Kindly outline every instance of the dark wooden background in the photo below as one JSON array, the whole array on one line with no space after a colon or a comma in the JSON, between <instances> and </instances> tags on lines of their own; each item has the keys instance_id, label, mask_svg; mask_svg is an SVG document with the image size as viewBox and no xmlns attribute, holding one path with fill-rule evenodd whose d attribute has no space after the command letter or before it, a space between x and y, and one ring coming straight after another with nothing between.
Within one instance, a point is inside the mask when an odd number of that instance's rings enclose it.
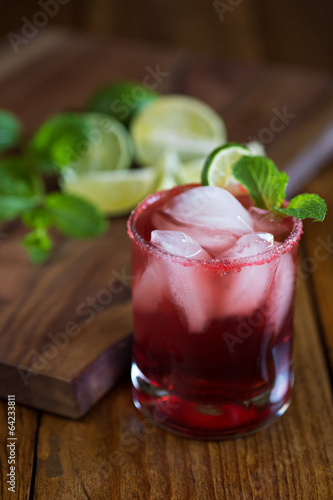
<instances>
[{"instance_id":1,"label":"dark wooden background","mask_svg":"<svg viewBox=\"0 0 333 500\"><path fill-rule=\"evenodd\" d=\"M279 62L329 71L333 72L333 37L332 33L333 5L332 0L281 0L277 1L259 0L69 0L0 0L0 36L5 38L9 32L20 34L26 18L32 21L36 12L41 10L40 3L56 3L59 8L55 16L49 16L47 24L62 25L82 31L98 34L144 40L157 43L173 45L212 53L216 55L233 59Z\"/></svg>"}]
</instances>

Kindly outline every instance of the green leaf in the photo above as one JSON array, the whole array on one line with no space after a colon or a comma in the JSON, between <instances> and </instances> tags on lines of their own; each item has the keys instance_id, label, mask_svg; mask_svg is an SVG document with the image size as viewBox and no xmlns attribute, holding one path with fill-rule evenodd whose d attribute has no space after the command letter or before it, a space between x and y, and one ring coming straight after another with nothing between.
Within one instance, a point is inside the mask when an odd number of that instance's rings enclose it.
<instances>
[{"instance_id":1,"label":"green leaf","mask_svg":"<svg viewBox=\"0 0 333 500\"><path fill-rule=\"evenodd\" d=\"M243 156L233 167L233 175L239 182L245 186L254 202L257 207L269 210L281 205L285 197L285 191L288 180L287 174L278 170L274 163L270 159L259 156Z\"/></svg>"},{"instance_id":2,"label":"green leaf","mask_svg":"<svg viewBox=\"0 0 333 500\"><path fill-rule=\"evenodd\" d=\"M18 196L2 195L0 193L0 220L10 220L15 218L23 214L35 206L40 202L39 198Z\"/></svg>"},{"instance_id":3,"label":"green leaf","mask_svg":"<svg viewBox=\"0 0 333 500\"><path fill-rule=\"evenodd\" d=\"M41 196L43 191L43 187L38 177L31 172L28 166L21 157L11 157L9 158L0 158L0 194L24 196Z\"/></svg>"},{"instance_id":4,"label":"green leaf","mask_svg":"<svg viewBox=\"0 0 333 500\"><path fill-rule=\"evenodd\" d=\"M34 264L38 264L47 260L50 255L52 248L53 244L45 229L39 228L27 234L24 238L21 243L23 247L27 250L30 259Z\"/></svg>"},{"instance_id":5,"label":"green leaf","mask_svg":"<svg viewBox=\"0 0 333 500\"><path fill-rule=\"evenodd\" d=\"M281 208L275 207L275 211L276 211L285 215L292 216L300 219L311 218L315 219L317 221L323 221L325 217L327 210L327 206L324 200L319 196L315 194L309 194L305 193L297 196L292 199L286 208Z\"/></svg>"},{"instance_id":6,"label":"green leaf","mask_svg":"<svg viewBox=\"0 0 333 500\"><path fill-rule=\"evenodd\" d=\"M21 158L13 157L12 158L0 159L0 219L5 220L9 220L18 216L29 210L40 203L42 195L41 189L38 178L34 177L29 171L26 165Z\"/></svg>"},{"instance_id":7,"label":"green leaf","mask_svg":"<svg viewBox=\"0 0 333 500\"><path fill-rule=\"evenodd\" d=\"M22 219L23 223L28 227L33 228L31 229L36 229L40 228L45 229L53 225L53 216L51 212L47 209L43 207L36 207L31 210L23 214Z\"/></svg>"},{"instance_id":8,"label":"green leaf","mask_svg":"<svg viewBox=\"0 0 333 500\"><path fill-rule=\"evenodd\" d=\"M73 238L87 238L97 236L101 234L106 230L107 224L105 219L96 208L95 206L80 198L70 195L63 194L58 192L49 194L46 198L45 202L45 206L51 213L53 218L53 222L57 229L67 236Z\"/></svg>"},{"instance_id":9,"label":"green leaf","mask_svg":"<svg viewBox=\"0 0 333 500\"><path fill-rule=\"evenodd\" d=\"M0 152L4 151L13 147L17 146L20 140L21 134L21 126L20 122L14 114L2 109L0 112Z\"/></svg>"}]
</instances>

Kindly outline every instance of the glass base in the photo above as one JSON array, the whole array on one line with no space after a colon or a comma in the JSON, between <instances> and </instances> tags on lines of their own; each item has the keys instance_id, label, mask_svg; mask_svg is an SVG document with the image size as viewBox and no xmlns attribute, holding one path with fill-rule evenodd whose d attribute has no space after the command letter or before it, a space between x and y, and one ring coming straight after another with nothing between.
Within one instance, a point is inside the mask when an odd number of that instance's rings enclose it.
<instances>
[{"instance_id":1,"label":"glass base","mask_svg":"<svg viewBox=\"0 0 333 500\"><path fill-rule=\"evenodd\" d=\"M134 404L141 412L145 416L152 420L158 426L166 430L181 436L191 438L203 440L219 440L235 438L253 433L269 426L287 410L291 399L291 390L293 383L293 376L290 377L289 383L285 385L285 390L277 402L273 390L266 391L254 398L239 402L228 402L224 404L204 404L191 401L181 398L150 381L144 376L135 363L132 364L132 388Z\"/></svg>"}]
</instances>

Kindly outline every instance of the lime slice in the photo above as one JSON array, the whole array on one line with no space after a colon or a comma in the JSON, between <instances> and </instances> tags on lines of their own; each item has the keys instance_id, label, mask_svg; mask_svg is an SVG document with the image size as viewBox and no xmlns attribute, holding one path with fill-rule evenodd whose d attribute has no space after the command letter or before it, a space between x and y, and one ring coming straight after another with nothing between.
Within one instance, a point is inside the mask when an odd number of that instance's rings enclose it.
<instances>
[{"instance_id":1,"label":"lime slice","mask_svg":"<svg viewBox=\"0 0 333 500\"><path fill-rule=\"evenodd\" d=\"M247 147L241 144L235 143L228 143L215 149L208 157L205 162L201 179L203 185L208 185L221 187L233 192L233 191L238 190L239 182L234 177L232 173L232 166L243 156L249 156L254 155Z\"/></svg>"},{"instance_id":2,"label":"lime slice","mask_svg":"<svg viewBox=\"0 0 333 500\"><path fill-rule=\"evenodd\" d=\"M207 155L215 148L226 140L226 132L224 123L220 116L212 109L201 101L191 97L179 95L170 95L157 98L136 114L131 125L131 132L137 161L143 165L155 165L163 150L174 149L179 155L182 162Z\"/></svg>"},{"instance_id":3,"label":"lime slice","mask_svg":"<svg viewBox=\"0 0 333 500\"><path fill-rule=\"evenodd\" d=\"M46 170L70 168L79 173L95 171L126 169L130 167L133 156L133 146L129 135L125 127L116 119L102 114L94 113L82 113L66 112L54 116L43 123L32 139L30 146L30 151L36 159Z\"/></svg>"},{"instance_id":4,"label":"lime slice","mask_svg":"<svg viewBox=\"0 0 333 500\"><path fill-rule=\"evenodd\" d=\"M103 213L107 215L123 215L128 213L141 201L149 194L155 191L160 180L160 172L154 166L141 169L110 171L95 171L77 175L73 172L68 172L64 175L61 188L64 192L81 197L94 204Z\"/></svg>"},{"instance_id":5,"label":"lime slice","mask_svg":"<svg viewBox=\"0 0 333 500\"><path fill-rule=\"evenodd\" d=\"M91 98L87 106L88 110L109 115L114 117L127 126L136 112L148 103L155 99L158 95L157 93L144 87L140 84L135 82L121 82L107 86L98 90Z\"/></svg>"}]
</instances>

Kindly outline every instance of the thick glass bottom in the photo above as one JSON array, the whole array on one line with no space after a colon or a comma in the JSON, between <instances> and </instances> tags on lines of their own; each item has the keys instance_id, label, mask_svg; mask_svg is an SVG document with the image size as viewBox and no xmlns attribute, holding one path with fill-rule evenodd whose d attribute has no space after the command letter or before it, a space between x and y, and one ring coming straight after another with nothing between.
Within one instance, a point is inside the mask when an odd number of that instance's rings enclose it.
<instances>
[{"instance_id":1,"label":"thick glass bottom","mask_svg":"<svg viewBox=\"0 0 333 500\"><path fill-rule=\"evenodd\" d=\"M253 398L242 401L235 401L218 404L204 404L182 398L166 390L144 376L135 363L132 364L132 372L133 398L136 407L140 410L142 414L150 419L158 426L176 434L186 437L203 440L220 440L240 437L257 431L269 426L286 411L290 403L293 380L293 376L290 376L288 384L283 384L285 389L283 393L279 392L280 400L276 401L276 388L268 390Z\"/></svg>"}]
</instances>

